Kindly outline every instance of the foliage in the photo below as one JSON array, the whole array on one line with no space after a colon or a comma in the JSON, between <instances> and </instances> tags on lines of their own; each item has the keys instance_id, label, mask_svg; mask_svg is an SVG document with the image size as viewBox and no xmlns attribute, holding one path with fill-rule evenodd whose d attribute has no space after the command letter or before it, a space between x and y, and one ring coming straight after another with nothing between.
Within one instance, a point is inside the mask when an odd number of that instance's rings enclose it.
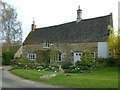
<instances>
[{"instance_id":1,"label":"foliage","mask_svg":"<svg viewBox=\"0 0 120 90\"><path fill-rule=\"evenodd\" d=\"M9 51L15 54L18 50L20 47L20 45L12 45L10 46L9 47ZM8 46L7 48L4 44L2 47L2 52L6 52L8 50Z\"/></svg>"},{"instance_id":2,"label":"foliage","mask_svg":"<svg viewBox=\"0 0 120 90\"><path fill-rule=\"evenodd\" d=\"M115 67L113 66L118 66L119 62L119 60L111 57L112 58L103 59L105 58L99 58L96 62L96 64L97 68L101 68L109 66Z\"/></svg>"},{"instance_id":3,"label":"foliage","mask_svg":"<svg viewBox=\"0 0 120 90\"><path fill-rule=\"evenodd\" d=\"M50 63L50 50L41 50L36 52L37 56L37 57L36 60L37 58L37 63L48 64Z\"/></svg>"},{"instance_id":4,"label":"foliage","mask_svg":"<svg viewBox=\"0 0 120 90\"><path fill-rule=\"evenodd\" d=\"M96 66L97 63L96 63L94 58L92 54L90 52L86 51L84 51L81 56L81 61L77 61L74 66L71 62L63 62L65 63L61 66L65 73L86 73L91 71L97 68L97 64Z\"/></svg>"},{"instance_id":5,"label":"foliage","mask_svg":"<svg viewBox=\"0 0 120 90\"><path fill-rule=\"evenodd\" d=\"M108 64L107 63L107 59L102 58L98 58L96 61L96 67L99 68L103 68L107 66Z\"/></svg>"},{"instance_id":6,"label":"foliage","mask_svg":"<svg viewBox=\"0 0 120 90\"><path fill-rule=\"evenodd\" d=\"M24 64L30 63L34 63L34 61L30 60L26 57L21 57L23 58L14 59L14 60L16 64L19 63L26 63Z\"/></svg>"},{"instance_id":7,"label":"foliage","mask_svg":"<svg viewBox=\"0 0 120 90\"><path fill-rule=\"evenodd\" d=\"M120 57L120 45L119 47L120 43L119 42L120 36L115 35L114 32L114 28L112 28L109 24L108 27L107 27L110 33L111 30L111 32L108 38L108 43L109 49L111 56L111 57L119 59Z\"/></svg>"},{"instance_id":8,"label":"foliage","mask_svg":"<svg viewBox=\"0 0 120 90\"><path fill-rule=\"evenodd\" d=\"M59 67L55 66L45 65L41 65L37 67L36 66L36 70L41 71L49 71L58 72L59 71Z\"/></svg>"},{"instance_id":9,"label":"foliage","mask_svg":"<svg viewBox=\"0 0 120 90\"><path fill-rule=\"evenodd\" d=\"M119 59L115 58L109 58L105 61L107 61L107 66L118 66L119 64Z\"/></svg>"},{"instance_id":10,"label":"foliage","mask_svg":"<svg viewBox=\"0 0 120 90\"><path fill-rule=\"evenodd\" d=\"M33 62L35 61L30 60L25 57L21 57L23 58L16 58L12 60L12 64L13 68L22 68L27 69L34 68L36 63Z\"/></svg>"},{"instance_id":11,"label":"foliage","mask_svg":"<svg viewBox=\"0 0 120 90\"><path fill-rule=\"evenodd\" d=\"M65 61L61 66L62 69L70 69L70 66L73 64L69 61Z\"/></svg>"},{"instance_id":12,"label":"foliage","mask_svg":"<svg viewBox=\"0 0 120 90\"><path fill-rule=\"evenodd\" d=\"M5 65L10 65L11 63L12 58L13 60L14 54L12 52L6 51L8 52L4 52L2 53L3 63Z\"/></svg>"},{"instance_id":13,"label":"foliage","mask_svg":"<svg viewBox=\"0 0 120 90\"><path fill-rule=\"evenodd\" d=\"M2 28L1 26L2 30L1 29L2 37L2 41L8 45L10 45L12 43L16 43L21 44L22 42L22 28L21 27L22 25L20 21L17 21L17 14L15 8L12 6L7 4L6 2L0 1L1 10L0 14L1 12L1 20L2 26L1 24Z\"/></svg>"},{"instance_id":14,"label":"foliage","mask_svg":"<svg viewBox=\"0 0 120 90\"><path fill-rule=\"evenodd\" d=\"M59 71L59 67L55 66L51 66L47 64L41 64L37 63L34 61L30 60L25 57L21 57L23 58L19 58L12 60L12 64L13 68L22 69L36 70L41 71L51 71L55 72Z\"/></svg>"},{"instance_id":15,"label":"foliage","mask_svg":"<svg viewBox=\"0 0 120 90\"><path fill-rule=\"evenodd\" d=\"M93 70L95 67L95 59L89 51L84 51L81 56L81 65L83 68L84 69L89 70Z\"/></svg>"}]
</instances>

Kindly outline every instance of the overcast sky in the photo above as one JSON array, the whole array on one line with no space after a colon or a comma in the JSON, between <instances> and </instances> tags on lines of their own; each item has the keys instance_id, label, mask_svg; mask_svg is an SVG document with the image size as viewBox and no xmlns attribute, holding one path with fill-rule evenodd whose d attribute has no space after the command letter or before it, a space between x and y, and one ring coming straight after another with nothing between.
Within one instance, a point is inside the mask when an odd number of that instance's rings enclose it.
<instances>
[{"instance_id":1,"label":"overcast sky","mask_svg":"<svg viewBox=\"0 0 120 90\"><path fill-rule=\"evenodd\" d=\"M118 27L118 1L120 0L3 0L16 8L18 15L18 21L19 19L22 23L23 33L23 41L27 36L28 34L31 30L31 26L34 16L35 23L37 26L37 28L39 28L51 26L56 25L73 21L75 21L77 17L77 14L76 9L77 11L79 4L82 11L82 19L86 19L91 18L108 15L112 12L113 13L113 17L114 27L117 31Z\"/></svg>"}]
</instances>

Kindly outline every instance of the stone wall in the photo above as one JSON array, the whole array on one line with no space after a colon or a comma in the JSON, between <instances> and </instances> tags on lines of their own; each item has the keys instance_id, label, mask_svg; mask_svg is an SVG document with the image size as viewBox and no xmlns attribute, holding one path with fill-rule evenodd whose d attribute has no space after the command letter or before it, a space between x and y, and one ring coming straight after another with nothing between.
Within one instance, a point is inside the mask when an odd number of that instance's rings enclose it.
<instances>
[{"instance_id":1,"label":"stone wall","mask_svg":"<svg viewBox=\"0 0 120 90\"><path fill-rule=\"evenodd\" d=\"M72 52L77 51L81 51L88 50L92 52L96 52L96 57L97 55L97 51L98 53L97 48L97 43L54 43L50 44L50 47L48 48L43 48L43 44L42 43L40 44L26 45L23 46L23 56L26 56L28 52L29 53L32 53L39 50L45 50L58 51L62 53L66 54L64 58L66 61L67 59L72 61L73 59Z\"/></svg>"}]
</instances>

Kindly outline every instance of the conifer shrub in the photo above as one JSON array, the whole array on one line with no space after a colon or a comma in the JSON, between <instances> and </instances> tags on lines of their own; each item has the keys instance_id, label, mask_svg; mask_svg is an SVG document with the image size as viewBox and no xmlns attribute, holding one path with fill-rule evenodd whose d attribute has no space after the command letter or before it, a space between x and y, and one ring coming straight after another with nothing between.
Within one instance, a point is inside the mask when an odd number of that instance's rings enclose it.
<instances>
[{"instance_id":1,"label":"conifer shrub","mask_svg":"<svg viewBox=\"0 0 120 90\"><path fill-rule=\"evenodd\" d=\"M3 60L2 64L5 65L10 65L11 63L12 58L13 60L14 55L15 54L9 51L5 51L7 52L3 52L2 55Z\"/></svg>"}]
</instances>

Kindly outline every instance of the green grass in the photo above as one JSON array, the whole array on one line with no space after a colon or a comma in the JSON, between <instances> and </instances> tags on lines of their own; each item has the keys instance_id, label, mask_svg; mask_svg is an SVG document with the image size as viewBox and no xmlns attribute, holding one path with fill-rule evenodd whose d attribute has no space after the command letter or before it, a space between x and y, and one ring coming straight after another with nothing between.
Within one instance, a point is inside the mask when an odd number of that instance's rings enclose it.
<instances>
[{"instance_id":1,"label":"green grass","mask_svg":"<svg viewBox=\"0 0 120 90\"><path fill-rule=\"evenodd\" d=\"M116 67L106 67L99 70L95 71L94 71L90 73L78 74L71 74L71 76L65 76L65 73L59 75L49 79L46 79L40 78L40 76L51 73L52 72L46 72L40 71L40 72L32 70L31 70L15 69L11 71L13 73L22 77L32 80L39 81L54 85L69 87L73 87L88 88L118 88L118 68Z\"/></svg>"},{"instance_id":2,"label":"green grass","mask_svg":"<svg viewBox=\"0 0 120 90\"><path fill-rule=\"evenodd\" d=\"M11 73L15 74L21 77L31 80L38 81L43 79L39 78L44 75L50 74L54 72L42 71L33 70L19 69L14 69L10 71L12 72Z\"/></svg>"}]
</instances>

